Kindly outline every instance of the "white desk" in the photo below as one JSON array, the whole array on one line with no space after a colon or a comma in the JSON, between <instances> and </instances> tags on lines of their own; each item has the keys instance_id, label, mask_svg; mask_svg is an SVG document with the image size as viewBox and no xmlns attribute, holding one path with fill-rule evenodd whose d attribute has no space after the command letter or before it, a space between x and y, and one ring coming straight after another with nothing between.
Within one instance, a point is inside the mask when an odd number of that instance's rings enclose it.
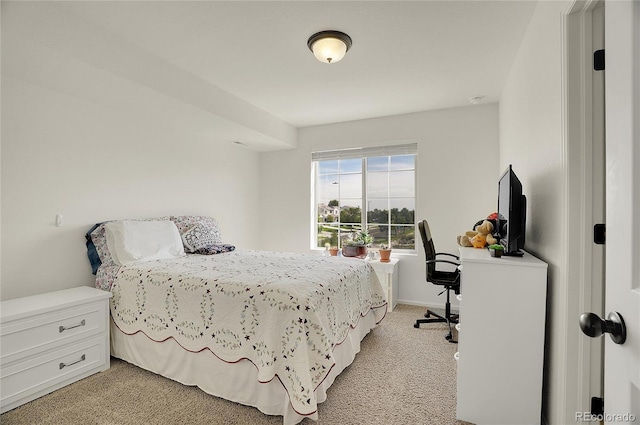
<instances>
[{"instance_id":1,"label":"white desk","mask_svg":"<svg viewBox=\"0 0 640 425\"><path fill-rule=\"evenodd\" d=\"M398 295L398 271L399 267L398 264L399 260L396 258L392 258L389 262L385 263L378 260L368 260L375 271L387 296L388 308L388 312L392 312L397 303Z\"/></svg>"},{"instance_id":2,"label":"white desk","mask_svg":"<svg viewBox=\"0 0 640 425\"><path fill-rule=\"evenodd\" d=\"M547 264L527 253L522 257L491 258L487 249L460 248L461 272L461 291L457 378L457 419L477 424L539 424L541 420L541 408L546 302Z\"/></svg>"}]
</instances>

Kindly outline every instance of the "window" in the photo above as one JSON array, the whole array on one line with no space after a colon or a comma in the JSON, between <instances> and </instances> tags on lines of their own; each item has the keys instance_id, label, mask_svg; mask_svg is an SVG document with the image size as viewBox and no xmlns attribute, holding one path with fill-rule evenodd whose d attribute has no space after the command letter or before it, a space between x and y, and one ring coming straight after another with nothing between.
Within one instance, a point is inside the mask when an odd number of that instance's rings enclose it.
<instances>
[{"instance_id":1,"label":"window","mask_svg":"<svg viewBox=\"0 0 640 425\"><path fill-rule=\"evenodd\" d=\"M364 148L317 152L312 153L314 186L315 235L314 247L323 247L327 244L340 247L351 232L363 229L367 229L373 238L373 247L384 243L396 250L415 251L415 187L417 143L375 148Z\"/></svg>"}]
</instances>

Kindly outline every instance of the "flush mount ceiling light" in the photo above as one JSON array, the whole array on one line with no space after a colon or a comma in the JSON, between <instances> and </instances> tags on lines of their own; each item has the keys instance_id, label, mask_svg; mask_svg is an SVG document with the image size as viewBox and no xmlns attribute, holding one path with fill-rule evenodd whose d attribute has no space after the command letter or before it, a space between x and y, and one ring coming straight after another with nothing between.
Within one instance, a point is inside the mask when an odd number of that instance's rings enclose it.
<instances>
[{"instance_id":1,"label":"flush mount ceiling light","mask_svg":"<svg viewBox=\"0 0 640 425\"><path fill-rule=\"evenodd\" d=\"M313 52L315 57L320 61L326 63L334 63L340 61L345 55L352 45L352 39L345 33L338 31L329 30L319 32L311 36L307 43L309 49Z\"/></svg>"}]
</instances>

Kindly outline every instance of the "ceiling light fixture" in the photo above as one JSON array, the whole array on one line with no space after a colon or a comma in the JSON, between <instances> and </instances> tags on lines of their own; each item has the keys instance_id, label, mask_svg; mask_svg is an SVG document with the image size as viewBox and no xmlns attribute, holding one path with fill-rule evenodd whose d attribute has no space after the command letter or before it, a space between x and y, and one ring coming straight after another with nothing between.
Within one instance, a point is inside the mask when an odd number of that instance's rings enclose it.
<instances>
[{"instance_id":1,"label":"ceiling light fixture","mask_svg":"<svg viewBox=\"0 0 640 425\"><path fill-rule=\"evenodd\" d=\"M327 63L334 63L340 61L345 55L352 45L352 39L346 34L339 31L330 30L319 32L311 36L308 40L307 45L317 59L322 62Z\"/></svg>"}]
</instances>

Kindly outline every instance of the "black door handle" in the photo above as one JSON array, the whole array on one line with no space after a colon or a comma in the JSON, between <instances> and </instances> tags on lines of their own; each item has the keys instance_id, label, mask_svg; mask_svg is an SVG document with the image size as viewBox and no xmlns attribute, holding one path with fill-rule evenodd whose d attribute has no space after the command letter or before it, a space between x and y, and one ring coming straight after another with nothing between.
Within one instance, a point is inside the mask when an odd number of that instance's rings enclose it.
<instances>
[{"instance_id":1,"label":"black door handle","mask_svg":"<svg viewBox=\"0 0 640 425\"><path fill-rule=\"evenodd\" d=\"M612 340L617 344L623 344L626 340L626 328L625 323L621 315L616 312L610 312L606 320L601 319L596 313L583 313L580 317L580 327L584 334L590 337L599 337L605 333L609 333Z\"/></svg>"}]
</instances>

